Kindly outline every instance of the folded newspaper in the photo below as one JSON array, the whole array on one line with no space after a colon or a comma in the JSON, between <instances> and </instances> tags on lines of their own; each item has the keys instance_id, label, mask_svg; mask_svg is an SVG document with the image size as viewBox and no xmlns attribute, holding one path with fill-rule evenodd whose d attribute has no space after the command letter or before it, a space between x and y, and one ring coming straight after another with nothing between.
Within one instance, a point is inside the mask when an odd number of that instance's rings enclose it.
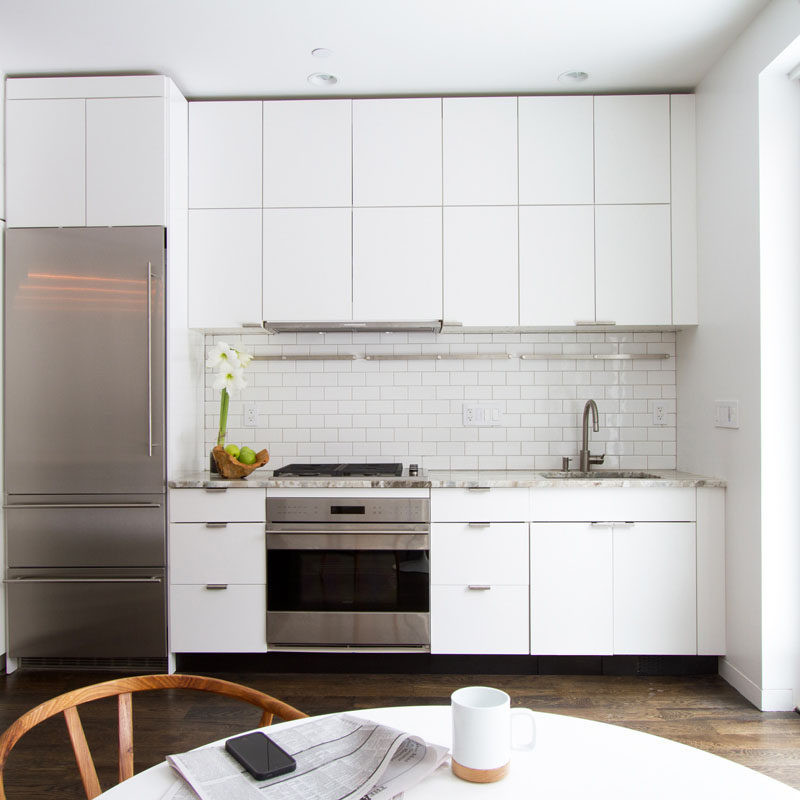
<instances>
[{"instance_id":1,"label":"folded newspaper","mask_svg":"<svg viewBox=\"0 0 800 800\"><path fill-rule=\"evenodd\" d=\"M448 749L387 726L348 714L313 719L291 727L268 732L270 738L296 759L297 766L293 772L266 780L255 779L225 750L224 743L202 747L182 754L168 756L167 760L180 777L163 796L162 800L314 800L387 800L398 797L437 769L447 759Z\"/></svg>"}]
</instances>

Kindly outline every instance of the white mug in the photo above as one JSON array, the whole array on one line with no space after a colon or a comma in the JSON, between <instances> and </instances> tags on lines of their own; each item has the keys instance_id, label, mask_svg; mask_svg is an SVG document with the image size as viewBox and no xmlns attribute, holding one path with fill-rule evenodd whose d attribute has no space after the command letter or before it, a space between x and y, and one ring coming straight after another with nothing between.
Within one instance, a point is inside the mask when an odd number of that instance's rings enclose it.
<instances>
[{"instance_id":1,"label":"white mug","mask_svg":"<svg viewBox=\"0 0 800 800\"><path fill-rule=\"evenodd\" d=\"M502 779L509 770L511 749L533 749L535 742L535 719L532 710L521 708L510 709L510 695L495 688L476 686L457 689L451 696L452 724L452 771L457 777L474 782L492 782ZM527 741L512 744L512 716L524 716L529 720L530 734Z\"/></svg>"}]
</instances>

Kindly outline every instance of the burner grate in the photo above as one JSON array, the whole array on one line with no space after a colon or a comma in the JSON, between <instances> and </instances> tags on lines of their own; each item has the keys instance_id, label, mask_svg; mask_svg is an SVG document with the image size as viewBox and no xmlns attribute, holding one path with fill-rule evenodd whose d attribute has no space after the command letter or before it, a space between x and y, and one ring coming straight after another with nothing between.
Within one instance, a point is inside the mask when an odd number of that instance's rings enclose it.
<instances>
[{"instance_id":1,"label":"burner grate","mask_svg":"<svg viewBox=\"0 0 800 800\"><path fill-rule=\"evenodd\" d=\"M401 476L403 471L403 465L399 463L344 463L342 464L289 464L274 471L273 476L317 477L327 476L360 477Z\"/></svg>"}]
</instances>

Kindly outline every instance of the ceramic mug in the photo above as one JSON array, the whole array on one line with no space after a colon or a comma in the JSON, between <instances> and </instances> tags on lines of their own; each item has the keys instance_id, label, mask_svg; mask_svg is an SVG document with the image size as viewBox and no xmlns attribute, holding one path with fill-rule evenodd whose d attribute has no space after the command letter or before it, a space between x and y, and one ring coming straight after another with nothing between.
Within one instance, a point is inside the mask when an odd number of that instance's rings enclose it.
<instances>
[{"instance_id":1,"label":"ceramic mug","mask_svg":"<svg viewBox=\"0 0 800 800\"><path fill-rule=\"evenodd\" d=\"M457 689L451 696L452 726L452 771L457 777L473 782L486 783L499 780L505 776L510 768L511 749L531 750L535 744L535 724L533 712L524 708L511 709L509 694L491 687L474 686ZM527 741L512 742L512 719L515 715L528 718L530 733Z\"/></svg>"}]
</instances>

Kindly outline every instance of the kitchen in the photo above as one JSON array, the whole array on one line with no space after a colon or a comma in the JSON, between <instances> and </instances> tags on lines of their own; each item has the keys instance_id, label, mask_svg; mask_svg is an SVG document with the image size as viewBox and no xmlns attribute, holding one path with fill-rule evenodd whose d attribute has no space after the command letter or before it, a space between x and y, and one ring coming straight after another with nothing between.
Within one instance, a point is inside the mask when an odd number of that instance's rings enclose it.
<instances>
[{"instance_id":1,"label":"kitchen","mask_svg":"<svg viewBox=\"0 0 800 800\"><path fill-rule=\"evenodd\" d=\"M585 391L574 389L586 381L600 405L601 429L592 435L592 454L606 452L605 468L655 471L673 468L726 480L726 658L720 661L721 674L760 709L790 709L796 705L797 640L793 581L787 570L797 544L786 520L797 519L789 486L795 471L784 412L765 412L790 391L795 377L784 369L795 313L759 313L759 292L772 290L776 302L787 305L792 297L775 256L776 229L771 251L764 231L758 253L757 162L764 171L771 163L757 151L768 139L756 137L757 76L792 43L797 11L786 3L772 3L712 69L692 81L666 87L697 90L698 326L666 330L594 331L575 329L565 331L408 333L240 333L231 338L229 325L281 318L260 313L267 294L237 277L216 283L211 310L239 316L193 324L228 331L206 334L206 348L219 339L240 343L258 357L280 356L280 361L256 361L246 370L250 384L232 407L228 440L268 447L273 458L267 469L298 461L397 461L420 464L422 470L559 470L562 456L577 456ZM167 446L168 476L175 480L205 462L218 425L216 392L189 379L174 399L173 416L192 417L186 410L196 408L202 424L167 429L177 442ZM569 359L527 359L522 356L582 354L669 354L669 359L648 359L642 373L658 393L648 397L614 397L608 392L633 373L611 360L612 369L582 370ZM499 404L503 425L465 426L460 415L466 402ZM198 327L172 340L181 360L192 361L195 378L202 373L203 354L197 350ZM715 401L739 400L741 428L728 430L714 426ZM262 258L263 232L244 231L236 240ZM189 264L194 220L211 211L187 200ZM356 360L292 360L291 356L333 353ZM371 360L367 356L425 354L452 358ZM652 424L656 400L665 400L666 425ZM257 428L242 425L248 402L256 405ZM498 267L497 282L483 291L489 305L492 286L515 283ZM620 90L640 92L650 86L643 76ZM616 418L611 424L603 416L648 415L648 423ZM648 400L643 410L621 408L625 400ZM457 355L499 355L497 359L452 359ZM507 522L536 522L522 511ZM477 84L464 94L494 94ZM761 192L762 215L774 199ZM189 315L210 310L192 301ZM786 204L778 204L773 219L782 220ZM577 294L587 283L576 279L570 286ZM12 74L36 74L36 69L19 67ZM726 103L719 96L723 89L734 93ZM279 299L284 310L295 291ZM520 239L518 258L524 258L526 244ZM376 94L404 95L387 87ZM517 310L526 287L517 287ZM432 519L436 523L484 521ZM235 264L246 264L246 253L239 253ZM211 228L200 224L195 236ZM425 202L408 204L424 210Z\"/></svg>"}]
</instances>

